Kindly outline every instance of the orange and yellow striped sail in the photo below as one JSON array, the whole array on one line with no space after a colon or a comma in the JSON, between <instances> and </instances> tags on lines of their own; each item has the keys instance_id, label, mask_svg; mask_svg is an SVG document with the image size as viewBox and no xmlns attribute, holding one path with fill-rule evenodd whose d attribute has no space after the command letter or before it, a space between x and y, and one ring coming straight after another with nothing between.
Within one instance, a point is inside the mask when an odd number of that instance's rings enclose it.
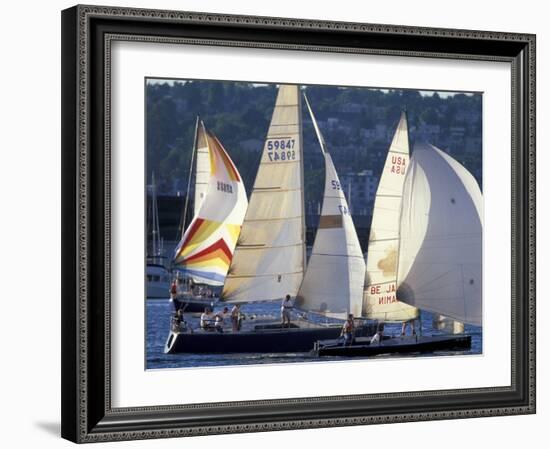
<instances>
[{"instance_id":1,"label":"orange and yellow striped sail","mask_svg":"<svg viewBox=\"0 0 550 449\"><path fill-rule=\"evenodd\" d=\"M218 286L223 284L229 268L248 204L245 189L239 173L220 141L211 133L206 131L202 122L198 130L200 138L206 141L209 154L210 168L210 177L205 197L197 213L182 238L175 251L174 258L175 267L191 278L196 283Z\"/></svg>"}]
</instances>

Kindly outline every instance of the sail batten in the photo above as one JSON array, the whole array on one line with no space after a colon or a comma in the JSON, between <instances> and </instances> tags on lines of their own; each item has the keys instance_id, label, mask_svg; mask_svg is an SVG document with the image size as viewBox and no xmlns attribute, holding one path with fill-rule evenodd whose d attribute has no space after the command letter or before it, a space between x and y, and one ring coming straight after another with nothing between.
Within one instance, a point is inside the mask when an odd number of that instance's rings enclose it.
<instances>
[{"instance_id":1,"label":"sail batten","mask_svg":"<svg viewBox=\"0 0 550 449\"><path fill-rule=\"evenodd\" d=\"M408 128L406 115L403 111L391 143L377 190L375 200L367 254L365 282L363 301L362 315L368 318L386 321L406 321L418 317L418 310L398 300L397 291L397 269L398 259L400 215L404 180L409 161L409 151Z\"/></svg>"},{"instance_id":2,"label":"sail batten","mask_svg":"<svg viewBox=\"0 0 550 449\"><path fill-rule=\"evenodd\" d=\"M196 283L218 286L223 285L240 231L247 205L246 193L241 177L229 156L219 140L213 134L209 133L202 122L199 130L198 145L205 145L208 161L209 170L207 187L202 198L195 196L195 200L200 199L200 207L196 212L192 221L184 233L181 240L175 249L173 261L175 268L182 272Z\"/></svg>"},{"instance_id":3,"label":"sail batten","mask_svg":"<svg viewBox=\"0 0 550 449\"><path fill-rule=\"evenodd\" d=\"M333 162L311 108L306 97L306 102L319 142L325 161L325 184L322 209L310 259L297 297L296 306L302 309L327 316L343 318L348 313L359 315L361 309L362 293L365 265L355 227Z\"/></svg>"},{"instance_id":4,"label":"sail batten","mask_svg":"<svg viewBox=\"0 0 550 449\"><path fill-rule=\"evenodd\" d=\"M302 280L305 263L305 228L303 198L303 169L301 115L301 103L298 85L280 85L263 151L240 236L222 294L222 300L233 302L249 302L279 299L287 295L295 296Z\"/></svg>"}]
</instances>

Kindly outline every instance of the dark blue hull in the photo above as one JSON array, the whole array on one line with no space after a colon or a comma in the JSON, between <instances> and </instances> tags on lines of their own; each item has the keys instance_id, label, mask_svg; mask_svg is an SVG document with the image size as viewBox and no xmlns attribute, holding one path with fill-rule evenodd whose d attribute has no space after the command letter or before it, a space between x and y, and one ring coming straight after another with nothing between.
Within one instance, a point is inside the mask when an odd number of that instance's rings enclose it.
<instances>
[{"instance_id":1,"label":"dark blue hull","mask_svg":"<svg viewBox=\"0 0 550 449\"><path fill-rule=\"evenodd\" d=\"M451 336L436 336L398 337L386 338L380 343L370 344L370 339L357 339L352 346L344 346L337 341L333 340L316 342L314 353L319 356L334 356L357 357L373 356L381 354L402 353L411 353L420 352L422 353L445 350L466 350L471 348L471 336L467 335Z\"/></svg>"},{"instance_id":2,"label":"dark blue hull","mask_svg":"<svg viewBox=\"0 0 550 449\"><path fill-rule=\"evenodd\" d=\"M341 331L341 326L330 326L282 328L276 324L272 326L259 326L252 330L237 332L230 332L220 333L213 331L209 332L199 331L192 333L188 332L182 333L170 333L165 346L165 353L207 353L211 354L222 353L288 353L307 352L311 351L318 340L337 339ZM367 327L358 330L358 335L365 335L369 332Z\"/></svg>"}]
</instances>

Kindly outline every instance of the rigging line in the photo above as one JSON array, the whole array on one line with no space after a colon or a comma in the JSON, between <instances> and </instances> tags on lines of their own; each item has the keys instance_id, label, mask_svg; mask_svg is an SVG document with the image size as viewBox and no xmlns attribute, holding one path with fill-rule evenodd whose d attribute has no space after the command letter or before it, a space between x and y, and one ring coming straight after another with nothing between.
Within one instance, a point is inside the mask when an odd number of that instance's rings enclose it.
<instances>
[{"instance_id":1,"label":"rigging line","mask_svg":"<svg viewBox=\"0 0 550 449\"><path fill-rule=\"evenodd\" d=\"M294 275L303 273L303 269L299 271L291 272L279 272L262 274L240 275L235 275L229 274L228 273L227 278L234 279L247 278L264 277L268 277L272 276L275 277L277 276Z\"/></svg>"},{"instance_id":2,"label":"rigging line","mask_svg":"<svg viewBox=\"0 0 550 449\"><path fill-rule=\"evenodd\" d=\"M180 238L182 239L185 232L185 228L186 220L190 191L192 175L193 167L194 163L195 151L198 151L197 147L199 123L200 119L197 114L194 139L191 157L191 161L190 165L186 196L180 226L178 229L178 234L180 234ZM207 144L208 146L208 140L206 140Z\"/></svg>"}]
</instances>

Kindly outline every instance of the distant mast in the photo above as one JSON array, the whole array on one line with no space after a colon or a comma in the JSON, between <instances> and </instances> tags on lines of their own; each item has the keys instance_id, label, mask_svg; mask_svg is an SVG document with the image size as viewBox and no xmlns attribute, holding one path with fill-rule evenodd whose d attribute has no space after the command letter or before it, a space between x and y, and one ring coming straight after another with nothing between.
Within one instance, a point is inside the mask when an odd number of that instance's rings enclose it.
<instances>
[{"instance_id":1,"label":"distant mast","mask_svg":"<svg viewBox=\"0 0 550 449\"><path fill-rule=\"evenodd\" d=\"M271 121L240 236L222 294L223 299L230 302L246 302L279 299L287 295L296 296L305 271L305 222L304 211L301 102L298 85L280 85Z\"/></svg>"},{"instance_id":2,"label":"distant mast","mask_svg":"<svg viewBox=\"0 0 550 449\"><path fill-rule=\"evenodd\" d=\"M325 161L325 186L322 209L310 259L297 298L296 306L302 309L333 317L344 318L349 312L359 316L361 311L365 265L360 245L347 202L331 157L327 150L325 142L306 97L304 96L320 145Z\"/></svg>"},{"instance_id":3,"label":"distant mast","mask_svg":"<svg viewBox=\"0 0 550 449\"><path fill-rule=\"evenodd\" d=\"M151 180L152 214L152 257L155 259L160 256L160 229L158 217L157 189L156 186L155 175L153 171Z\"/></svg>"},{"instance_id":4,"label":"distant mast","mask_svg":"<svg viewBox=\"0 0 550 449\"><path fill-rule=\"evenodd\" d=\"M417 318L418 314L417 309L399 301L397 294L397 270L399 235L399 226L403 186L405 175L409 161L409 146L408 129L406 113L402 112L401 116L390 146L376 194L367 253L366 271L363 304L363 317L385 321L406 321Z\"/></svg>"},{"instance_id":5,"label":"distant mast","mask_svg":"<svg viewBox=\"0 0 550 449\"><path fill-rule=\"evenodd\" d=\"M202 121L199 130L198 143L206 146L208 157L209 174L207 188L200 207L175 250L173 262L175 268L181 271L196 283L218 286L223 285L240 231L248 203L243 182L238 171L217 137L207 132Z\"/></svg>"},{"instance_id":6,"label":"distant mast","mask_svg":"<svg viewBox=\"0 0 550 449\"><path fill-rule=\"evenodd\" d=\"M461 164L434 146L427 144L418 144L415 148L405 182L401 222L398 276L398 295L400 300L419 308L461 322L481 326L482 322L482 260L483 198L476 180Z\"/></svg>"}]
</instances>

